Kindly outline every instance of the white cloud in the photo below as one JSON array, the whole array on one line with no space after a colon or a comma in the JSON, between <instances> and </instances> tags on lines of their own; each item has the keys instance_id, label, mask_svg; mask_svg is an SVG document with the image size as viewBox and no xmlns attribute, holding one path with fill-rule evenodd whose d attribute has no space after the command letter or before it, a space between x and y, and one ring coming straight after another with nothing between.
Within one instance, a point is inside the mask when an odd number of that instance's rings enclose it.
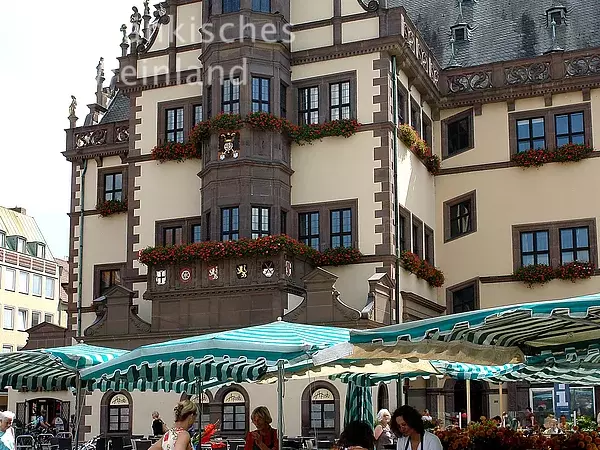
<instances>
[{"instance_id":1,"label":"white cloud","mask_svg":"<svg viewBox=\"0 0 600 450\"><path fill-rule=\"evenodd\" d=\"M78 102L77 115L81 126L88 111L86 105L94 102L96 67L101 55L105 60L106 85L110 80L111 70L117 67L122 35L119 29L124 22L130 30L129 19L134 5L143 11L142 1L131 3L121 0L59 0L51 3L36 0L27 2L12 2L11 7L11 18L0 27L0 85L3 89L0 123L3 138L0 153L0 205L10 207L21 206L27 209L27 213L35 217L55 257L63 257L68 255L70 188L71 166L60 153L65 150L65 130L69 125L67 118L71 95L76 95Z\"/></svg>"}]
</instances>

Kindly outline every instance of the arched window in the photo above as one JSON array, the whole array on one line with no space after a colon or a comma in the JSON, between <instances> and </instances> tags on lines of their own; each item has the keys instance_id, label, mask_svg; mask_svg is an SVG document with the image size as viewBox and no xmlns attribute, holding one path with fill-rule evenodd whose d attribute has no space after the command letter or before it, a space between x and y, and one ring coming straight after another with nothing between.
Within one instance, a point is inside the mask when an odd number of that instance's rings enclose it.
<instances>
[{"instance_id":1,"label":"arched window","mask_svg":"<svg viewBox=\"0 0 600 450\"><path fill-rule=\"evenodd\" d=\"M101 402L101 433L116 435L124 435L131 434L132 428L132 422L133 412L132 408L133 404L130 394L125 391L119 392L109 392L104 395Z\"/></svg>"},{"instance_id":2,"label":"arched window","mask_svg":"<svg viewBox=\"0 0 600 450\"><path fill-rule=\"evenodd\" d=\"M302 432L304 436L312 436L316 435L323 439L335 439L339 435L340 429L340 400L338 391L332 384L323 381L319 381L311 384L305 389L302 395Z\"/></svg>"},{"instance_id":3,"label":"arched window","mask_svg":"<svg viewBox=\"0 0 600 450\"><path fill-rule=\"evenodd\" d=\"M239 385L223 388L216 393L215 398L217 404L220 408L221 434L225 437L243 437L248 430L249 420L249 397L246 391Z\"/></svg>"},{"instance_id":4,"label":"arched window","mask_svg":"<svg viewBox=\"0 0 600 450\"><path fill-rule=\"evenodd\" d=\"M380 383L378 388L377 395L377 411L380 411L382 409L388 409L389 411L389 393L387 385L384 383Z\"/></svg>"}]
</instances>

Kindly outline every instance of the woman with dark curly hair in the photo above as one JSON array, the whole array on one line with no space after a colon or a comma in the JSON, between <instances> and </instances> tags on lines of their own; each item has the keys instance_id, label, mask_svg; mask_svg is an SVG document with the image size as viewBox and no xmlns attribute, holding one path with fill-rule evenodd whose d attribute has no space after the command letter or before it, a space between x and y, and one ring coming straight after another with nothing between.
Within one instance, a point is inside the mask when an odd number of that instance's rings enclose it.
<instances>
[{"instance_id":1,"label":"woman with dark curly hair","mask_svg":"<svg viewBox=\"0 0 600 450\"><path fill-rule=\"evenodd\" d=\"M422 416L416 409L408 405L404 405L396 409L392 416L391 425L391 429L399 438L397 445L397 450L444 450L439 439L435 434L425 431Z\"/></svg>"},{"instance_id":2,"label":"woman with dark curly hair","mask_svg":"<svg viewBox=\"0 0 600 450\"><path fill-rule=\"evenodd\" d=\"M359 449L373 450L375 445L375 439L373 433L372 426L366 422L358 421L353 421L348 424L343 431L340 436L338 444L340 448L360 450Z\"/></svg>"}]
</instances>

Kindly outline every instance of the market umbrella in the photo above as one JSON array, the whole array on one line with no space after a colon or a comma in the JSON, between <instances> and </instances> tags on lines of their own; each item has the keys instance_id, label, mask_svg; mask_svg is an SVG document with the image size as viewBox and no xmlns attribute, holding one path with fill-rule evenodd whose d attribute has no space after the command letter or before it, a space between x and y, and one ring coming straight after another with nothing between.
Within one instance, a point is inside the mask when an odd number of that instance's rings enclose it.
<instances>
[{"instance_id":1,"label":"market umbrella","mask_svg":"<svg viewBox=\"0 0 600 450\"><path fill-rule=\"evenodd\" d=\"M351 381L348 383L345 406L344 419L344 428L351 422L356 421L364 421L371 425L374 425L374 416L372 398L372 393L370 387L362 387Z\"/></svg>"},{"instance_id":2,"label":"market umbrella","mask_svg":"<svg viewBox=\"0 0 600 450\"><path fill-rule=\"evenodd\" d=\"M324 350L320 354L325 360L335 353L341 358L369 359L376 360L413 357L430 360L442 360L491 366L525 363L525 355L538 355L544 351L563 351L569 347L580 347L600 340L600 294L560 300L515 305L444 316L368 330L353 330L350 334L350 341Z\"/></svg>"}]
</instances>

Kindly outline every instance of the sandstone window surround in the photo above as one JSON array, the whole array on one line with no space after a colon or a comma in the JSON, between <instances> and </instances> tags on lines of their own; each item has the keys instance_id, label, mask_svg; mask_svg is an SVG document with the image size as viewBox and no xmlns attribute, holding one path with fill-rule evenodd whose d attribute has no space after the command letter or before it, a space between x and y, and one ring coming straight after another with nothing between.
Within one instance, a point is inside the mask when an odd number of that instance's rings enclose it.
<instances>
[{"instance_id":1,"label":"sandstone window surround","mask_svg":"<svg viewBox=\"0 0 600 450\"><path fill-rule=\"evenodd\" d=\"M423 234L424 228L423 221L421 220L413 214L412 217L412 224L411 228L412 240L412 252L417 255L423 260Z\"/></svg>"},{"instance_id":2,"label":"sandstone window surround","mask_svg":"<svg viewBox=\"0 0 600 450\"><path fill-rule=\"evenodd\" d=\"M399 218L400 222L399 227L399 243L400 251L411 251L411 213L405 208L399 205Z\"/></svg>"},{"instance_id":3,"label":"sandstone window surround","mask_svg":"<svg viewBox=\"0 0 600 450\"><path fill-rule=\"evenodd\" d=\"M573 258L567 256L571 254L576 257L579 250L581 260L585 260L582 253L587 252L588 260L598 268L598 252L596 219L592 218L574 220L537 223L531 224L513 225L512 230L513 256L513 269L517 270L525 263L547 264L553 267L557 267L563 263L571 262ZM578 229L587 229L587 235L585 241L577 237L577 232L571 241L568 236L569 232Z\"/></svg>"},{"instance_id":4,"label":"sandstone window surround","mask_svg":"<svg viewBox=\"0 0 600 450\"><path fill-rule=\"evenodd\" d=\"M428 262L433 266L435 263L435 253L434 246L435 248L434 239L434 230L428 226L424 224L424 259Z\"/></svg>"},{"instance_id":5,"label":"sandstone window surround","mask_svg":"<svg viewBox=\"0 0 600 450\"><path fill-rule=\"evenodd\" d=\"M341 406L339 393L335 386L326 381L314 381L305 388L301 397L301 417L302 435L307 436L312 434L316 431L323 439L334 439L339 436L340 430L340 408Z\"/></svg>"},{"instance_id":6,"label":"sandstone window surround","mask_svg":"<svg viewBox=\"0 0 600 450\"><path fill-rule=\"evenodd\" d=\"M591 111L591 104L588 102L556 107L551 107L534 110L522 111L509 113L508 117L509 125L509 140L510 154L514 156L519 150L518 122L533 119L543 119L545 148L553 151L557 146L557 128L556 124L557 116L568 115L574 113L583 113L583 123L584 145L593 147ZM559 139L561 136L559 129Z\"/></svg>"},{"instance_id":7,"label":"sandstone window surround","mask_svg":"<svg viewBox=\"0 0 600 450\"><path fill-rule=\"evenodd\" d=\"M479 279L475 278L447 288L446 292L447 314L451 314L471 311L481 309Z\"/></svg>"},{"instance_id":8,"label":"sandstone window surround","mask_svg":"<svg viewBox=\"0 0 600 450\"><path fill-rule=\"evenodd\" d=\"M201 227L201 216L194 216L190 217L155 221L155 245L157 246L174 245L173 239L178 240L177 244L188 244L196 242L199 242L200 230L202 230L195 227Z\"/></svg>"},{"instance_id":9,"label":"sandstone window surround","mask_svg":"<svg viewBox=\"0 0 600 450\"><path fill-rule=\"evenodd\" d=\"M127 198L128 180L127 166L115 166L111 167L99 168L97 176L97 202L100 203L105 201L114 200L123 201Z\"/></svg>"},{"instance_id":10,"label":"sandstone window surround","mask_svg":"<svg viewBox=\"0 0 600 450\"><path fill-rule=\"evenodd\" d=\"M323 123L330 120L332 104L330 92L331 92L331 85L347 82L349 82L350 105L350 113L349 117L354 120L357 116L357 71L349 71L315 78L310 78L299 80L293 82L294 102L298 108L295 119L296 123L302 124L301 115L300 111L307 108L302 108L301 93L304 89L311 88L315 88L318 93L318 103L315 108L309 108L316 112L315 121L318 117L318 122L309 122L312 123Z\"/></svg>"},{"instance_id":11,"label":"sandstone window surround","mask_svg":"<svg viewBox=\"0 0 600 450\"><path fill-rule=\"evenodd\" d=\"M115 263L94 265L94 299L98 298L111 287L115 285L121 285L123 282L123 278L125 271L126 263Z\"/></svg>"},{"instance_id":12,"label":"sandstone window surround","mask_svg":"<svg viewBox=\"0 0 600 450\"><path fill-rule=\"evenodd\" d=\"M445 119L441 121L441 136L442 158L443 160L470 150L474 148L474 121L473 117L474 113L473 107Z\"/></svg>"},{"instance_id":13,"label":"sandstone window surround","mask_svg":"<svg viewBox=\"0 0 600 450\"><path fill-rule=\"evenodd\" d=\"M444 242L448 242L468 235L477 231L477 218L476 191L472 191L444 202L443 206L444 222Z\"/></svg>"},{"instance_id":14,"label":"sandstone window surround","mask_svg":"<svg viewBox=\"0 0 600 450\"><path fill-rule=\"evenodd\" d=\"M168 140L168 111L180 109L183 111L183 119L182 130L183 140L186 140L195 124L198 113L197 107L202 104L202 97L191 97L165 102L159 102L157 105L157 141L158 145L165 144Z\"/></svg>"},{"instance_id":15,"label":"sandstone window surround","mask_svg":"<svg viewBox=\"0 0 600 450\"><path fill-rule=\"evenodd\" d=\"M358 233L358 199L351 199L328 202L297 205L291 206L294 213L294 229L292 230L292 236L297 239L301 240L300 232L302 228L300 221L304 214L318 214L318 235L315 230L311 230L311 236L318 236L318 241L319 246L318 250L323 251L331 248L332 242L332 234L340 236L340 233L332 228L332 212L337 211L350 210L351 223L350 228L350 237L351 247L358 249ZM306 241L306 236L301 237Z\"/></svg>"}]
</instances>

